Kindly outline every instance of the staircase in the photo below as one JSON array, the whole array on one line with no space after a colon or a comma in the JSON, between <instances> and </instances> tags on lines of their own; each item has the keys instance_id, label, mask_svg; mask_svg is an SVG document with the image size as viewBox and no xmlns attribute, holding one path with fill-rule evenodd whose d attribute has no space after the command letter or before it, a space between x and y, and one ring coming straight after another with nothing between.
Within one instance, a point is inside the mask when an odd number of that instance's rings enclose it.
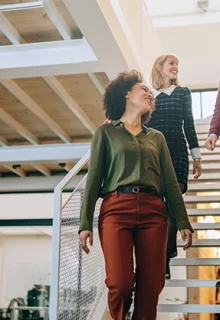
<instances>
[{"instance_id":1,"label":"staircase","mask_svg":"<svg viewBox=\"0 0 220 320\"><path fill-rule=\"evenodd\" d=\"M160 304L157 311L169 313L173 312L178 313L207 313L220 314L220 305L215 304L214 298L210 305L211 293L205 304L200 301L205 299L202 297L201 288L212 288L213 292L213 296L215 296L216 284L218 280L213 276L211 279L206 277L207 267L212 268L214 274L215 268L220 267L220 261L216 254L217 249L220 245L220 231L218 235L220 228L220 149L218 146L213 153L204 148L204 144L206 139L209 126L208 123L201 123L196 126L203 162L203 174L198 180L194 180L192 174L192 161L190 158L190 174L188 191L184 198L189 216L193 227L195 231L192 248L187 251L187 258L176 258L171 260L171 272L176 267L184 266L191 267L191 271L187 273L191 279L174 279L166 281L166 287L171 288L179 288L183 287L187 288L187 303L184 304L179 302L174 304ZM181 239L178 239L178 246L181 247L183 246ZM200 319L192 316L188 319ZM201 221L205 218L208 222ZM202 274L202 277L195 277ZM214 319L212 316L208 319ZM203 289L203 292L208 289Z\"/></svg>"},{"instance_id":2,"label":"staircase","mask_svg":"<svg viewBox=\"0 0 220 320\"><path fill-rule=\"evenodd\" d=\"M95 213L94 232L94 246L88 256L81 252L79 245L77 232L79 223L79 213L81 202L83 198L83 190L86 177L80 183L66 203L62 205L62 192L69 181L73 179L89 159L89 151L66 176L55 189L54 206L53 251L53 263L51 289L50 320L98 320L107 319L106 289L104 283L105 274L104 269L104 263L99 243L97 229L97 218L101 199L97 204ZM220 230L220 147L216 148L215 152L211 153L204 148L204 144L209 127L208 123L200 123L196 126L202 154L204 171L202 177L196 181L190 174L188 191L184 198L193 227L195 231L192 248L187 253L188 257L177 257L171 261L171 271L181 265L188 274L188 279L174 279L166 281L165 288L185 288L187 298L185 303L178 301L178 303L166 303L160 302L158 306L158 319L166 319L161 316L165 313L189 313L191 320L201 318L193 318L193 314L200 313L220 314L220 305L217 305L214 298L201 303L204 299L200 288L212 288L212 297L215 297L217 277L207 278L203 275L208 268L215 274L215 268L220 267L220 261L217 254L217 250L220 245L218 230ZM178 238L178 247L183 247L182 240ZM216 250L207 256L208 251L212 249ZM190 169L193 164L190 159ZM200 220L206 218L207 222ZM202 278L198 275L202 273Z\"/></svg>"}]
</instances>

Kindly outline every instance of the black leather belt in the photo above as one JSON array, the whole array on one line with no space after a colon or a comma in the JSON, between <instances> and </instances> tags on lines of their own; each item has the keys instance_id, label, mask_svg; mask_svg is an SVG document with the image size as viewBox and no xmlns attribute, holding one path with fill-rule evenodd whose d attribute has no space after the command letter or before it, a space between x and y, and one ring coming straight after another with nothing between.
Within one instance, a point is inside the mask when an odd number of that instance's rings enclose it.
<instances>
[{"instance_id":1,"label":"black leather belt","mask_svg":"<svg viewBox=\"0 0 220 320\"><path fill-rule=\"evenodd\" d=\"M157 195L158 195L155 189L150 187L135 186L133 187L119 187L117 190L119 194L122 193L132 193L130 194L134 193L136 194L141 192L142 193L153 193Z\"/></svg>"}]
</instances>

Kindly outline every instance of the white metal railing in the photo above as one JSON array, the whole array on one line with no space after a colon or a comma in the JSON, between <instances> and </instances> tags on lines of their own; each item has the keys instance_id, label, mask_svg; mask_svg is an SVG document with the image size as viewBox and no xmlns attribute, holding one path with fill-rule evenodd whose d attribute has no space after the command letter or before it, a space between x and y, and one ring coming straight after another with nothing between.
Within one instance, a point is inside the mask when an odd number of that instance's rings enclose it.
<instances>
[{"instance_id":1,"label":"white metal railing","mask_svg":"<svg viewBox=\"0 0 220 320\"><path fill-rule=\"evenodd\" d=\"M52 272L51 283L50 306L50 320L99 320L105 311L107 302L106 297L106 291L104 281L104 262L98 237L97 222L97 218L99 211L100 201L98 201L95 212L94 227L94 243L91 252L88 256L83 253L79 245L78 234L79 222L79 218L81 203L84 193L85 176L75 189L66 202L62 206L62 197L63 191L67 185L77 174L88 161L90 154L89 150L79 161L74 167L60 182L56 187L54 191L54 209L53 228L52 249L53 253L52 258Z\"/></svg>"}]
</instances>

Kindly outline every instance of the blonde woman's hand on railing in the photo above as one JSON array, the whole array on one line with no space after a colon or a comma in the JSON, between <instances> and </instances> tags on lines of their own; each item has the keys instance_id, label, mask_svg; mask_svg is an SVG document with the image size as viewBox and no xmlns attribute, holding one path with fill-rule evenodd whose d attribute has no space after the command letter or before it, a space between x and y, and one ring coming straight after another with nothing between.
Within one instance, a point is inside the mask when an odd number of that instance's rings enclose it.
<instances>
[{"instance_id":1,"label":"blonde woman's hand on railing","mask_svg":"<svg viewBox=\"0 0 220 320\"><path fill-rule=\"evenodd\" d=\"M87 254L89 254L90 251L87 245L87 241L89 238L89 242L90 246L93 246L93 232L86 230L84 230L80 232L79 238L81 247L83 251Z\"/></svg>"}]
</instances>

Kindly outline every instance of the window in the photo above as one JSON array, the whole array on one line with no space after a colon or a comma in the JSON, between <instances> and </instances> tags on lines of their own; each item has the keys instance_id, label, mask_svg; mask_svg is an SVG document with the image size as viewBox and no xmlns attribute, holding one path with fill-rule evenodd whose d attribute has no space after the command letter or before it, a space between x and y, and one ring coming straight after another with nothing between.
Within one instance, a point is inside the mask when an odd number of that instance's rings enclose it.
<instances>
[{"instance_id":1,"label":"window","mask_svg":"<svg viewBox=\"0 0 220 320\"><path fill-rule=\"evenodd\" d=\"M199 119L200 119L202 115L201 114L201 94L198 92L192 92L192 108L194 120Z\"/></svg>"},{"instance_id":2,"label":"window","mask_svg":"<svg viewBox=\"0 0 220 320\"><path fill-rule=\"evenodd\" d=\"M217 91L206 91L208 92L203 92L201 93L202 99L202 117L205 118L211 116L213 114L216 100L217 96Z\"/></svg>"},{"instance_id":3,"label":"window","mask_svg":"<svg viewBox=\"0 0 220 320\"><path fill-rule=\"evenodd\" d=\"M208 90L192 91L192 108L194 119L194 120L204 118L206 118L212 115L214 110L216 100L217 96L217 89L212 89Z\"/></svg>"}]
</instances>

